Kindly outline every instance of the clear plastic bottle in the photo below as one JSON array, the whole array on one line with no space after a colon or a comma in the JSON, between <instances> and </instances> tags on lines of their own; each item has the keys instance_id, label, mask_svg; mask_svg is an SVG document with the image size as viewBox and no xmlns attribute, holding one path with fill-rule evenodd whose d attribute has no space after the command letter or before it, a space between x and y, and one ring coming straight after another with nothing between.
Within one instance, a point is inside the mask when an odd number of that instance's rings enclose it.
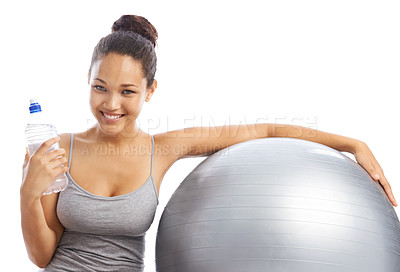
<instances>
[{"instance_id":1,"label":"clear plastic bottle","mask_svg":"<svg viewBox=\"0 0 400 272\"><path fill-rule=\"evenodd\" d=\"M55 127L47 118L43 113L39 104L36 99L31 99L29 108L30 112L30 118L26 126L25 131L25 136L31 158L33 155L41 145L45 141L49 139L57 136L57 132ZM68 183L68 179L64 173L60 173L55 179L48 188L43 194L44 195L55 193L62 191L67 187ZM53 144L46 153L53 151L51 150L59 149L59 142Z\"/></svg>"}]
</instances>

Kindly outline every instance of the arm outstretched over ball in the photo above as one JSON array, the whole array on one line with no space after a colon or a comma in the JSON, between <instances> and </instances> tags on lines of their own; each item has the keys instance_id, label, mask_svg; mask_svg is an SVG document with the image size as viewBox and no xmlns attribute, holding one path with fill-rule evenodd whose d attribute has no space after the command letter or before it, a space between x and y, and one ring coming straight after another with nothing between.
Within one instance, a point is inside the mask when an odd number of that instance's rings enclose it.
<instances>
[{"instance_id":1,"label":"arm outstretched over ball","mask_svg":"<svg viewBox=\"0 0 400 272\"><path fill-rule=\"evenodd\" d=\"M283 124L261 123L263 124L230 125L226 126L206 127L198 127L186 128L163 133L159 135L165 142L166 146L173 149L169 153L174 161L187 157L210 155L222 149L238 143L250 140L271 137L278 137L295 138L319 143L341 151L352 153L359 164L370 174L373 179L381 184L393 205L397 207L397 203L391 189L391 187L385 176L381 167L370 150L366 143L355 139L300 126Z\"/></svg>"}]
</instances>

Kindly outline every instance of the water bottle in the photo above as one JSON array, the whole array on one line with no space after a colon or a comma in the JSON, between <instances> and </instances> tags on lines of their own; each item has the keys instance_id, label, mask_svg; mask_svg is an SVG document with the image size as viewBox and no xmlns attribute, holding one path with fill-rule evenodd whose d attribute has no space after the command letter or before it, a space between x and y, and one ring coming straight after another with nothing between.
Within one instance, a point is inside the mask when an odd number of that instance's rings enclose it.
<instances>
[{"instance_id":1,"label":"water bottle","mask_svg":"<svg viewBox=\"0 0 400 272\"><path fill-rule=\"evenodd\" d=\"M44 141L54 137L58 137L55 126L51 123L43 113L39 104L36 99L31 99L29 108L30 112L30 117L25 129L25 136L30 156L34 154ZM42 194L45 195L62 191L66 188L68 184L68 180L65 173L60 173L50 185L47 190ZM59 149L59 142L53 144L46 153L53 151L51 150Z\"/></svg>"}]
</instances>

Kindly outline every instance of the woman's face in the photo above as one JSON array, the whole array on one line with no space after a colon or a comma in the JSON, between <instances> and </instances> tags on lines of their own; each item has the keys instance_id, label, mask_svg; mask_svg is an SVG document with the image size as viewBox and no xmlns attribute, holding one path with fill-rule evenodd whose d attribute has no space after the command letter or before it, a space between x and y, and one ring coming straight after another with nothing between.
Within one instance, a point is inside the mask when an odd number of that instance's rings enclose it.
<instances>
[{"instance_id":1,"label":"woman's face","mask_svg":"<svg viewBox=\"0 0 400 272\"><path fill-rule=\"evenodd\" d=\"M124 56L113 53L110 53L93 64L89 77L90 93L90 104L91 110L98 122L98 126L104 134L116 136L132 136L136 131L135 122L141 111L144 101L149 101L157 85L156 80L147 90L147 80L143 77L141 63L128 56Z\"/></svg>"}]
</instances>

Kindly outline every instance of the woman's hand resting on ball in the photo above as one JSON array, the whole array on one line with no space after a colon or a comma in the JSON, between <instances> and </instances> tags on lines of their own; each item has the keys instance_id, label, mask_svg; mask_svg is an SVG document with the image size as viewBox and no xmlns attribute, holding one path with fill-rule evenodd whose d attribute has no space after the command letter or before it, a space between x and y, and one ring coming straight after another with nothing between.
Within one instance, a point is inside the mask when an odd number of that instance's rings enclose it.
<instances>
[{"instance_id":1,"label":"woman's hand resting on ball","mask_svg":"<svg viewBox=\"0 0 400 272\"><path fill-rule=\"evenodd\" d=\"M360 165L367 171L374 180L380 183L388 196L390 201L391 201L392 205L397 207L397 203L394 196L390 185L385 176L381 167L375 158L368 146L364 142L360 142L356 149L354 153L355 158Z\"/></svg>"},{"instance_id":2,"label":"woman's hand resting on ball","mask_svg":"<svg viewBox=\"0 0 400 272\"><path fill-rule=\"evenodd\" d=\"M49 139L41 144L41 145L33 155L31 158L27 147L25 158L23 165L23 169L22 182L20 190L22 197L40 198L50 185L56 176L67 171L68 166L58 167L68 161L65 156L65 150L61 148L53 150L46 154L52 145L59 141L60 137L55 137Z\"/></svg>"}]
</instances>

